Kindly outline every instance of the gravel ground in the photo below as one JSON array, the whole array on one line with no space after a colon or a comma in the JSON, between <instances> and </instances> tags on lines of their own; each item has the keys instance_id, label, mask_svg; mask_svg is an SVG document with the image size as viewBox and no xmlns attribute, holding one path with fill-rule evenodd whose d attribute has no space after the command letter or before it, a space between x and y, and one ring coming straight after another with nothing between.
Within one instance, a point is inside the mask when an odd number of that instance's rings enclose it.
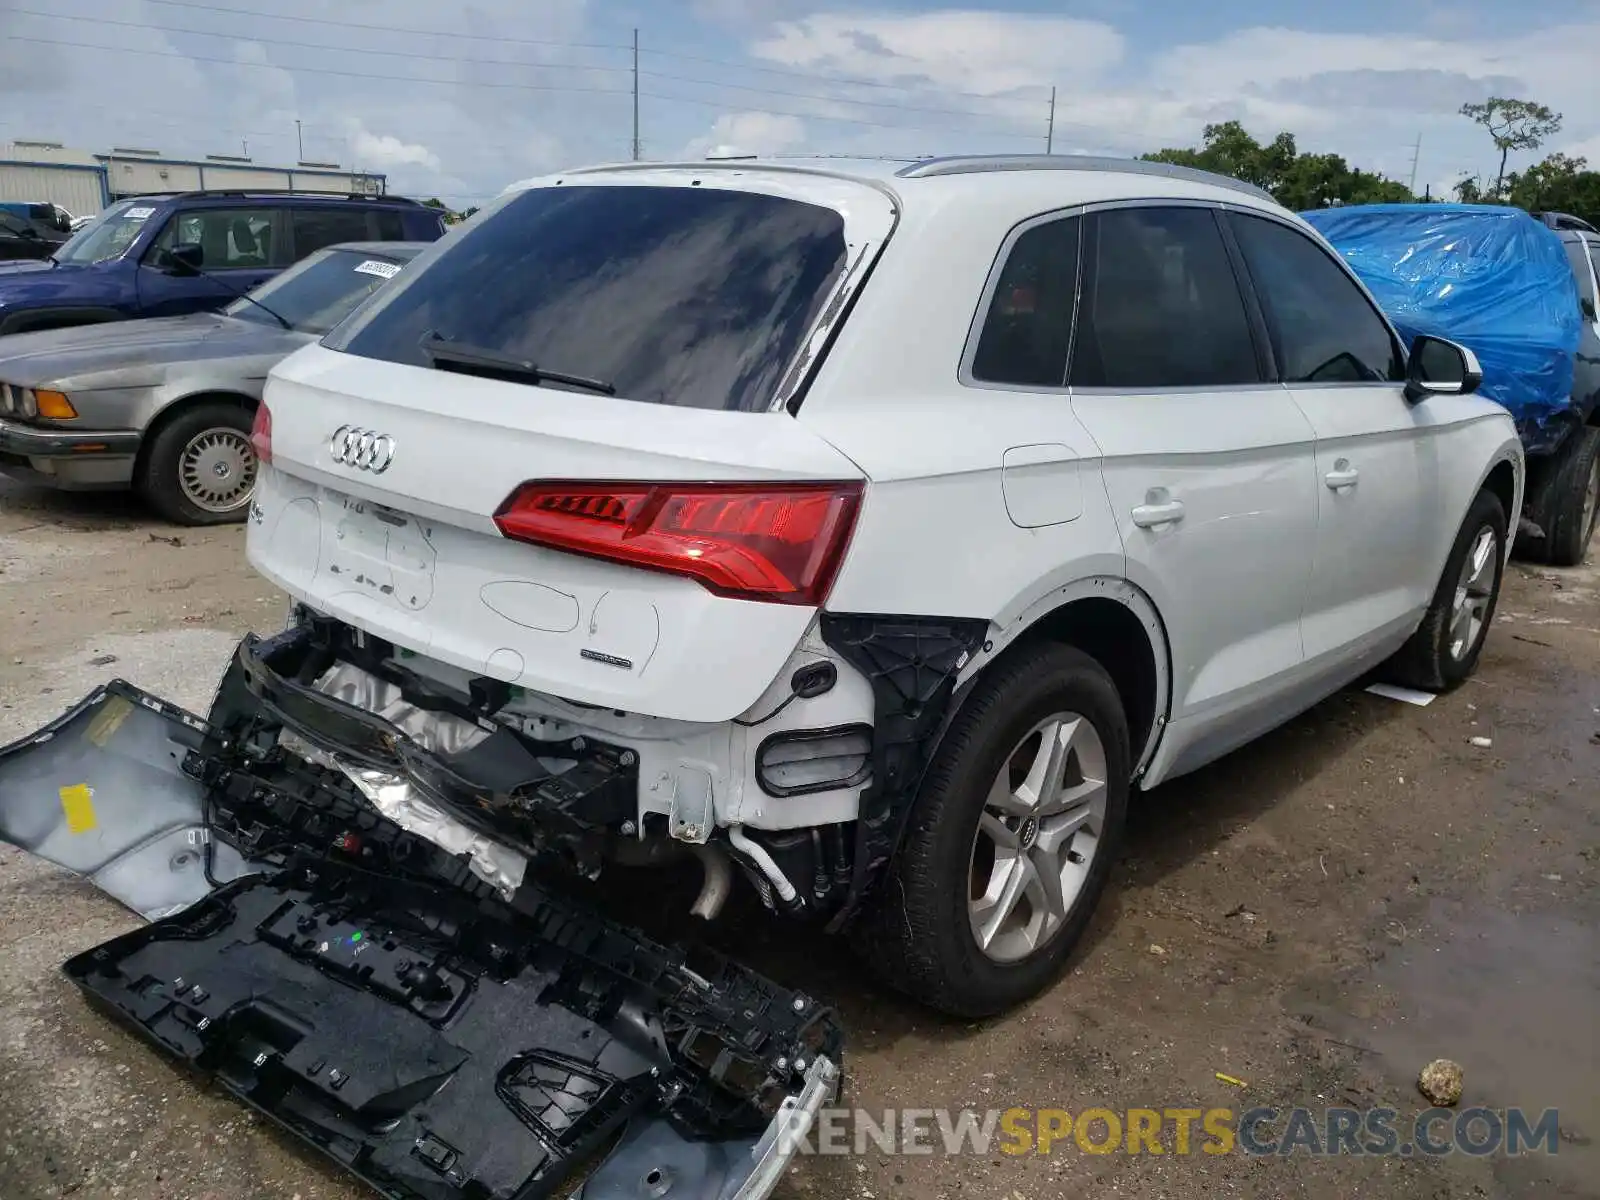
<instances>
[{"instance_id":1,"label":"gravel ground","mask_svg":"<svg viewBox=\"0 0 1600 1200\"><path fill-rule=\"evenodd\" d=\"M1465 1066L1465 1105L1559 1107L1562 1134L1556 1157L1345 1158L1081 1154L809 1159L791 1175L789 1197L991 1197L1020 1200L1095 1192L1122 1197L1600 1197L1600 1021L1600 897L1600 568L1561 571L1513 567L1479 677L1424 709L1353 691L1335 697L1256 744L1141 801L1118 877L1065 982L1018 1013L983 1024L950 1023L873 991L839 945L769 926L741 902L714 936L772 975L837 1002L850 1030L851 1099L864 1107L1109 1107L1392 1106L1407 1116L1427 1106L1413 1086L1420 1067L1442 1055ZM57 971L64 958L135 925L136 919L80 882L8 848L0 857L0 1198L350 1200L370 1195L224 1098L210 1094L89 1009ZM162 527L121 498L61 498L0 485L0 743L33 730L101 681L120 676L200 712L238 635L279 625L284 602L246 569L239 528L200 532ZM660 896L630 897L626 881L617 906L647 924L662 925Z\"/></svg>"}]
</instances>

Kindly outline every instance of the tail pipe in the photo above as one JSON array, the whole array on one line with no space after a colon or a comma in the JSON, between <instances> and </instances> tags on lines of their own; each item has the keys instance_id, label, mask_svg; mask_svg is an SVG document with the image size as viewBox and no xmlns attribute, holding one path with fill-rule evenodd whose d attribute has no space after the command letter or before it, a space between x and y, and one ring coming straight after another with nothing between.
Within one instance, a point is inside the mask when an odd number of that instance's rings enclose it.
<instances>
[{"instance_id":1,"label":"tail pipe","mask_svg":"<svg viewBox=\"0 0 1600 1200\"><path fill-rule=\"evenodd\" d=\"M691 915L707 921L714 920L719 914L731 891L732 881L732 865L727 856L720 848L706 844L691 844L691 851L700 862L703 870L703 879L701 889L691 909Z\"/></svg>"}]
</instances>

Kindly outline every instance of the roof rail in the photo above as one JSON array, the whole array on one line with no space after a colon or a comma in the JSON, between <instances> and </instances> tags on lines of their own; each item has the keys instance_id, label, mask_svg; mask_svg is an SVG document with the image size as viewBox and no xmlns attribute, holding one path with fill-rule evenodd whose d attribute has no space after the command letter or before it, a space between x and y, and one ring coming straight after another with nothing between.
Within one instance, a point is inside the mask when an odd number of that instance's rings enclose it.
<instances>
[{"instance_id":1,"label":"roof rail","mask_svg":"<svg viewBox=\"0 0 1600 1200\"><path fill-rule=\"evenodd\" d=\"M320 198L338 198L390 204L420 206L420 202L412 198L393 194L371 194L343 191L309 189L237 188L203 189L135 193L141 196L158 196L186 198L276 196L304 196Z\"/></svg>"},{"instance_id":2,"label":"roof rail","mask_svg":"<svg viewBox=\"0 0 1600 1200\"><path fill-rule=\"evenodd\" d=\"M1542 212L1536 211L1529 214L1553 230L1578 230L1588 232L1600 232L1593 224L1575 215L1558 212Z\"/></svg>"},{"instance_id":3,"label":"roof rail","mask_svg":"<svg viewBox=\"0 0 1600 1200\"><path fill-rule=\"evenodd\" d=\"M899 170L896 175L903 178L922 178L964 174L1011 171L1082 171L1137 174L1181 180L1226 188L1276 203L1271 194L1256 186L1234 178L1195 168L1148 160L1081 155L1040 155L1014 154L985 156L950 156L921 160Z\"/></svg>"}]
</instances>

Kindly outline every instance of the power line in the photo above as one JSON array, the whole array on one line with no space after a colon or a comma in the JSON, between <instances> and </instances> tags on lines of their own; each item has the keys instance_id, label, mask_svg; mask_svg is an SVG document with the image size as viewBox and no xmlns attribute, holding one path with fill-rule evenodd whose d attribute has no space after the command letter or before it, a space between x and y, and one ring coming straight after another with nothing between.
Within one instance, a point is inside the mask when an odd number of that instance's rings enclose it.
<instances>
[{"instance_id":1,"label":"power line","mask_svg":"<svg viewBox=\"0 0 1600 1200\"><path fill-rule=\"evenodd\" d=\"M810 92L789 91L648 71L640 71L638 65L639 46L633 46L634 61L632 67L474 58L459 58L409 51L333 46L327 44L181 27L157 25L19 8L12 8L13 12L36 17L82 21L98 25L237 40L304 49L334 51L343 54L367 54L457 65L505 66L574 71L590 71L619 74L633 72L636 90L639 76L758 94L935 115L1006 119L1003 114L861 99ZM283 70L311 70L315 68L280 65Z\"/></svg>"},{"instance_id":2,"label":"power line","mask_svg":"<svg viewBox=\"0 0 1600 1200\"><path fill-rule=\"evenodd\" d=\"M198 0L146 0L152 4L239 16L256 17L372 32L411 34L433 38L451 38L511 45L529 45L561 48L630 51L631 45L620 43L579 42L464 33L455 31L353 22L320 17L292 16L266 11L203 3ZM909 89L904 85L878 80L859 79L784 68L763 66L718 58L657 49L640 45L640 54L802 79L845 86L879 88L904 91ZM993 94L940 88L942 94L989 101L997 99ZM1041 94L1046 85L1026 85Z\"/></svg>"},{"instance_id":3,"label":"power line","mask_svg":"<svg viewBox=\"0 0 1600 1200\"><path fill-rule=\"evenodd\" d=\"M285 21L325 25L371 32L408 33L434 38L446 37L503 44L513 44L585 49L626 50L627 46L616 43L588 43L541 39L516 38L498 35L464 33L453 31L353 22L306 16L288 16L274 12L200 3L195 0L146 0L147 3L246 17L261 17Z\"/></svg>"},{"instance_id":4,"label":"power line","mask_svg":"<svg viewBox=\"0 0 1600 1200\"><path fill-rule=\"evenodd\" d=\"M475 87L550 92L627 95L627 89L548 84L533 84L491 81L442 79L345 71L331 68L297 66L287 67L277 64L218 58L192 54L119 46L109 46L17 35L7 35L8 41L100 50L117 54L128 53L209 63L234 67L245 67L362 79L391 81L412 84L427 84L469 88Z\"/></svg>"},{"instance_id":5,"label":"power line","mask_svg":"<svg viewBox=\"0 0 1600 1200\"><path fill-rule=\"evenodd\" d=\"M625 73L629 68L598 66L582 64L500 59L458 58L424 53L363 47L350 47L259 36L253 33L241 34L229 32L159 25L13 7L12 12L41 18L79 21L101 26L109 26L157 32L211 37L304 49L331 51L343 54L365 54L435 62L470 65L513 66L560 70L582 70L617 73ZM309 68L288 66L279 69L298 70Z\"/></svg>"}]
</instances>

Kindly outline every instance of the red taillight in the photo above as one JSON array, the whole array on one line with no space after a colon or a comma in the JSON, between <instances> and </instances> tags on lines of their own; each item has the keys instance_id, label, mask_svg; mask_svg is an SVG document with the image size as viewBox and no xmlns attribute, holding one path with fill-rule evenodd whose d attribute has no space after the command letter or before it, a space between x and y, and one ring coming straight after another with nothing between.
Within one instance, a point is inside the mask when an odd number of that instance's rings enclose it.
<instances>
[{"instance_id":1,"label":"red taillight","mask_svg":"<svg viewBox=\"0 0 1600 1200\"><path fill-rule=\"evenodd\" d=\"M260 463L270 463L272 459L272 418L269 408L262 402L256 407L250 438L250 442Z\"/></svg>"},{"instance_id":2,"label":"red taillight","mask_svg":"<svg viewBox=\"0 0 1600 1200\"><path fill-rule=\"evenodd\" d=\"M525 483L512 494L495 515L496 526L509 538L650 569L690 576L714 593L735 598L816 606L822 603L835 576L854 525L862 493L861 482L780 484L762 483L570 483L556 481Z\"/></svg>"}]
</instances>

